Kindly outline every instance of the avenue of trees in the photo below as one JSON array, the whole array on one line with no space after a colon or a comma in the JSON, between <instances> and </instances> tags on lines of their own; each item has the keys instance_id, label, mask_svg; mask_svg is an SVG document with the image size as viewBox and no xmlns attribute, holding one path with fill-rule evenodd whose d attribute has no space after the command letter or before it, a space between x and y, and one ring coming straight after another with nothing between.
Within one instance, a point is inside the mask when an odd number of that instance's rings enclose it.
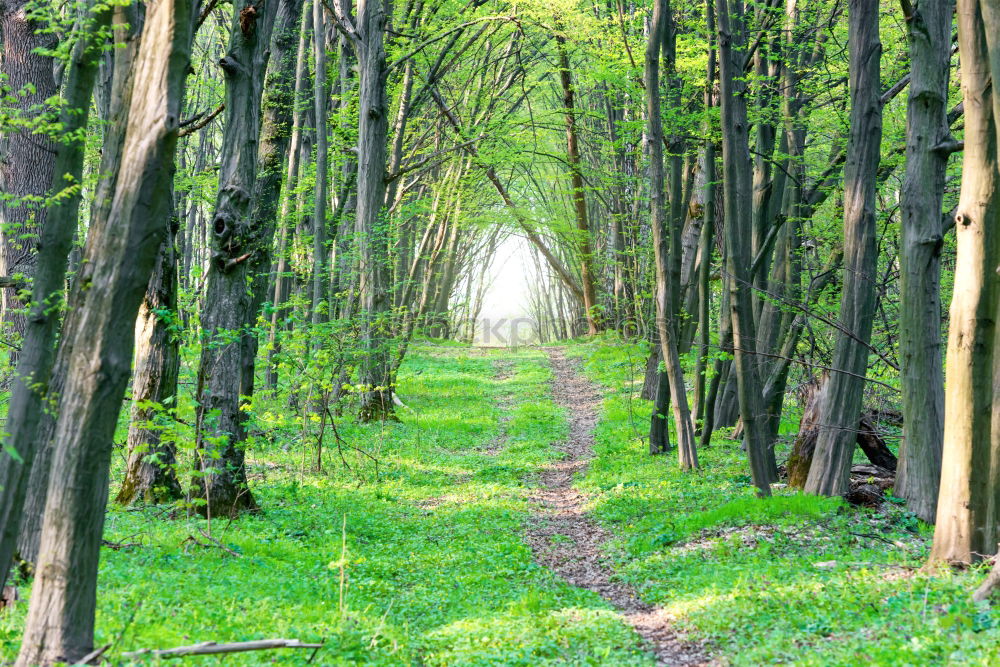
<instances>
[{"instance_id":1,"label":"avenue of trees","mask_svg":"<svg viewBox=\"0 0 1000 667\"><path fill-rule=\"evenodd\" d=\"M855 450L887 419L902 425L902 438L884 434L899 456L894 493L935 530L931 561L966 564L995 554L1000 537L1000 285L1000 124L1000 3L993 0L668 0L632 1L376 0L0 0L0 283L7 403L0 460L0 588L15 566L35 575L18 666L76 661L92 652L97 575L106 503L177 503L210 519L261 510L247 481L245 461L256 394L282 395L294 412L367 422L398 419L397 374L415 336L473 341L498 250L512 236L522 240L534 284L529 303L539 340L614 334L649 341L644 394L655 402L647 440L651 455L675 451L682 469L696 469L714 431L736 429L757 495L768 496L782 475L807 494L847 493ZM774 455L782 424L799 418L798 390L809 414L786 462ZM125 481L109 488L115 432L127 421ZM874 462L895 467L897 458L882 445ZM185 368L197 381L178 383Z\"/></svg>"}]
</instances>

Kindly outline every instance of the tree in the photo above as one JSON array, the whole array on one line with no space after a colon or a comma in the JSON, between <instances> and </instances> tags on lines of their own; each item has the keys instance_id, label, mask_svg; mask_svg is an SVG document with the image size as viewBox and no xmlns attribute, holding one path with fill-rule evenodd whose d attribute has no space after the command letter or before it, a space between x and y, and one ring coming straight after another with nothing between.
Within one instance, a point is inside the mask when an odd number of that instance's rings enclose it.
<instances>
[{"instance_id":1,"label":"tree","mask_svg":"<svg viewBox=\"0 0 1000 667\"><path fill-rule=\"evenodd\" d=\"M720 102L722 118L722 150L725 210L725 244L734 350L733 368L736 372L740 413L753 482L761 496L770 496L771 472L768 468L766 449L768 442L759 368L753 356L756 338L752 304L750 262L746 252L750 235L750 163L745 83L742 77L746 56L746 27L742 0L716 0L716 12L719 34Z\"/></svg>"},{"instance_id":2,"label":"tree","mask_svg":"<svg viewBox=\"0 0 1000 667\"><path fill-rule=\"evenodd\" d=\"M119 121L125 124L121 158L106 221L90 228L81 269L62 340L74 350L59 407L54 456L43 526L39 565L17 666L42 665L79 660L92 650L97 572L108 485L112 437L131 368L134 331L121 323L134 321L164 233L173 161L185 78L189 64L194 7L186 0L160 0L149 7L142 43L137 55L129 113Z\"/></svg>"},{"instance_id":3,"label":"tree","mask_svg":"<svg viewBox=\"0 0 1000 667\"><path fill-rule=\"evenodd\" d=\"M252 197L257 176L262 92L270 54L270 41L279 1L264 0L260 7L235 5L227 50L219 62L225 81L225 117L218 192L211 222L212 250L202 311L203 341L197 381L197 472L193 480L193 497L206 501L198 507L205 516L233 516L244 510L257 510L257 505L247 485L245 467L245 417L241 410L241 396L245 395L244 366L254 362L243 357L248 348L243 338L255 335L249 330L255 319L253 291L248 288L250 260L258 253L269 253L275 220L260 220L252 218Z\"/></svg>"},{"instance_id":4,"label":"tree","mask_svg":"<svg viewBox=\"0 0 1000 667\"><path fill-rule=\"evenodd\" d=\"M37 435L39 423L54 397L49 382L55 356L55 345L63 303L63 289L69 253L75 234L83 181L84 140L104 32L110 23L111 9L91 4L89 12L83 14L79 32L70 60L65 93L59 121L65 137L57 152L53 170L55 176L49 186L56 202L47 212L47 221L41 229L39 254L30 262L34 269L30 310L23 330L24 336L5 424L4 448L0 456L0 589L4 583L10 567L20 527L28 485L39 444Z\"/></svg>"},{"instance_id":5,"label":"tree","mask_svg":"<svg viewBox=\"0 0 1000 667\"><path fill-rule=\"evenodd\" d=\"M985 4L975 0L957 0L958 39L965 122L961 193L955 217L957 251L946 360L944 441L940 488L931 561L970 563L996 552L998 535L994 510L997 490L996 473L1000 439L996 438L994 394L997 297L996 265L1000 259L1000 204L997 179L997 100L992 78L1000 69L991 68L993 51L988 45L987 25L994 29L997 25L984 23Z\"/></svg>"},{"instance_id":6,"label":"tree","mask_svg":"<svg viewBox=\"0 0 1000 667\"><path fill-rule=\"evenodd\" d=\"M356 16L352 18L350 10L343 0L335 0L334 5L338 27L347 37L357 58L359 77L359 101L357 195L356 223L354 231L359 274L361 341L364 352L359 373L361 401L359 416L364 421L379 421L393 416L390 354L388 336L391 301L389 294L391 267L389 263L389 230L382 214L386 185L386 153L389 111L386 96L386 58L384 35L387 19L385 3L381 0L358 3Z\"/></svg>"},{"instance_id":7,"label":"tree","mask_svg":"<svg viewBox=\"0 0 1000 667\"><path fill-rule=\"evenodd\" d=\"M3 138L5 146L0 161L0 190L5 196L0 199L0 275L9 276L21 274L29 278L34 274L38 236L44 228L47 210L43 204L52 182L55 164L56 148L54 141L43 132L35 132L31 122L46 112L45 102L57 94L53 58L45 53L55 45L54 35L28 16L29 0L3 0L0 4L0 30L3 53L0 69L6 78L3 83L4 93L13 92L17 123ZM4 289L2 304L2 319L16 334L23 334L26 320L18 311L22 306L13 290Z\"/></svg>"},{"instance_id":8,"label":"tree","mask_svg":"<svg viewBox=\"0 0 1000 667\"><path fill-rule=\"evenodd\" d=\"M861 409L875 304L876 247L875 242L875 199L882 127L882 106L880 84L879 8L876 0L852 0L849 7L850 130L844 176L844 278L840 309L840 328L832 365L833 369L825 394L817 443L805 489L810 494L838 495L846 490Z\"/></svg>"},{"instance_id":9,"label":"tree","mask_svg":"<svg viewBox=\"0 0 1000 667\"><path fill-rule=\"evenodd\" d=\"M901 446L896 488L899 495L907 500L907 507L925 522L934 522L939 487L944 417L944 385L941 349L940 262L943 243L942 205L951 136L947 117L952 28L954 4L951 0L922 1L915 7L903 0L911 55L911 75L907 116L907 163L901 198L901 263L900 356L905 438Z\"/></svg>"}]
</instances>

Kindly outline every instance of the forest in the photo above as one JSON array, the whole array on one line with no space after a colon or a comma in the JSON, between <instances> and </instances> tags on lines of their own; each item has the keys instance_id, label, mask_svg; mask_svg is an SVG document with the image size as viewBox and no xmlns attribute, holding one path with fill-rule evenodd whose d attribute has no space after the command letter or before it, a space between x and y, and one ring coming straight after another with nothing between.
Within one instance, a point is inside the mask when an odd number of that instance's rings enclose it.
<instances>
[{"instance_id":1,"label":"forest","mask_svg":"<svg viewBox=\"0 0 1000 667\"><path fill-rule=\"evenodd\" d=\"M1000 657L1000 220L1000 0L0 0L0 664L18 667L97 664L544 665L998 665Z\"/></svg>"}]
</instances>

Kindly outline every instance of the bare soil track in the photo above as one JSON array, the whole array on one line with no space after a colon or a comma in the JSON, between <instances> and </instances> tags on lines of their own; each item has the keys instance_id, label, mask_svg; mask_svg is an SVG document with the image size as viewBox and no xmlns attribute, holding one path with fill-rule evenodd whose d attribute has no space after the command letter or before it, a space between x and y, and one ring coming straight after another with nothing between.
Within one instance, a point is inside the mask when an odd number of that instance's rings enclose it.
<instances>
[{"instance_id":1,"label":"bare soil track","mask_svg":"<svg viewBox=\"0 0 1000 667\"><path fill-rule=\"evenodd\" d=\"M542 510L528 529L527 540L538 562L552 569L572 585L596 592L615 607L623 618L647 643L661 665L712 665L704 646L684 640L672 627L669 617L664 611L642 601L630 586L613 578L613 572L601 561L601 548L610 535L586 514L587 496L572 487L574 475L585 470L593 454L593 431L598 419L600 396L595 387L577 371L575 363L567 359L560 348L548 348L548 354L554 374L553 395L557 403L567 409L570 428L568 440L560 446L565 458L545 467L541 476L541 487L534 495Z\"/></svg>"}]
</instances>

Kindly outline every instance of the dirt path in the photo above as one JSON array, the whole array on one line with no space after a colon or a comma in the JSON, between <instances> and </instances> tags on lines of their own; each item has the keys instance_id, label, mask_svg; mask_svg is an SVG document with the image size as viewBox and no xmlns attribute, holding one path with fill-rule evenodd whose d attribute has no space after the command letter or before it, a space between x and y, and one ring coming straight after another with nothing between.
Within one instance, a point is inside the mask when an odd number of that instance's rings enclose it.
<instances>
[{"instance_id":1,"label":"dirt path","mask_svg":"<svg viewBox=\"0 0 1000 667\"><path fill-rule=\"evenodd\" d=\"M541 475L541 489L534 495L542 510L528 529L527 540L538 562L552 569L572 585L594 591L617 608L623 618L647 643L661 665L711 665L704 647L679 639L664 611L641 601L634 590L626 584L612 579L612 572L601 560L601 547L611 536L585 513L586 495L572 488L574 475L585 470L593 454L593 431L597 421L601 398L595 387L576 370L574 363L565 358L561 348L549 348L548 353L554 374L553 393L556 402L569 412L570 436L560 448L567 454L562 460L546 466Z\"/></svg>"}]
</instances>

